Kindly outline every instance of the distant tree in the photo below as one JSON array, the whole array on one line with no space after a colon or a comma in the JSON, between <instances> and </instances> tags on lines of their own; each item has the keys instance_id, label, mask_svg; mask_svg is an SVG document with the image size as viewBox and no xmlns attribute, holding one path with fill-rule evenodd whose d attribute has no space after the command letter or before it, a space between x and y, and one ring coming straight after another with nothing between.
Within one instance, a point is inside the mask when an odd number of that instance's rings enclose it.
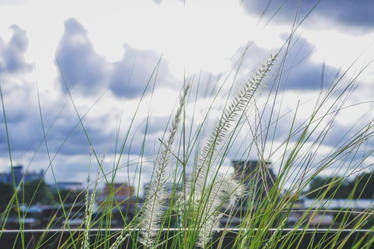
<instances>
[{"instance_id":1,"label":"distant tree","mask_svg":"<svg viewBox=\"0 0 374 249\"><path fill-rule=\"evenodd\" d=\"M354 190L353 198L367 199L374 199L374 171L370 173L364 173L356 177L355 180L350 183L350 188L352 192Z\"/></svg>"},{"instance_id":2,"label":"distant tree","mask_svg":"<svg viewBox=\"0 0 374 249\"><path fill-rule=\"evenodd\" d=\"M355 177L354 179L350 181L343 179L335 177L316 177L311 181L309 191L306 193L309 198L316 198L325 195L325 198L333 198L337 199L342 198L367 199L374 199L374 171L370 173L364 173Z\"/></svg>"},{"instance_id":3,"label":"distant tree","mask_svg":"<svg viewBox=\"0 0 374 249\"><path fill-rule=\"evenodd\" d=\"M13 188L11 185L0 182L0 212L3 212L6 208L13 195L14 191L13 192Z\"/></svg>"},{"instance_id":4,"label":"distant tree","mask_svg":"<svg viewBox=\"0 0 374 249\"><path fill-rule=\"evenodd\" d=\"M316 177L311 181L309 190L307 194L308 198L315 198L323 196L330 199L335 198L335 199L348 198L350 193L352 192L350 182L344 179L335 177L318 177L320 176Z\"/></svg>"},{"instance_id":5,"label":"distant tree","mask_svg":"<svg viewBox=\"0 0 374 249\"><path fill-rule=\"evenodd\" d=\"M31 181L30 181L23 184L22 189L23 190L19 192L19 200L29 205L38 203L45 204L52 204L54 203L54 199L49 187L44 180L45 179L36 179Z\"/></svg>"}]
</instances>

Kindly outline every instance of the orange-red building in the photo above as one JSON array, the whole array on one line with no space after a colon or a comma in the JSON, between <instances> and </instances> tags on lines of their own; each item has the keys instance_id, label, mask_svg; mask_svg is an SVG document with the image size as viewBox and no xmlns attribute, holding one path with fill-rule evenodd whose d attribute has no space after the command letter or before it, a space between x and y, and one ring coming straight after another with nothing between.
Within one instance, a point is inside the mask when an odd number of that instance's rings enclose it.
<instances>
[{"instance_id":1,"label":"orange-red building","mask_svg":"<svg viewBox=\"0 0 374 249\"><path fill-rule=\"evenodd\" d=\"M131 199L134 197L135 191L134 187L129 185L128 183L117 183L109 184L107 183L104 187L102 192L98 197L98 202L101 203L105 202L109 200L113 200L113 196L115 198L118 203L125 202Z\"/></svg>"}]
</instances>

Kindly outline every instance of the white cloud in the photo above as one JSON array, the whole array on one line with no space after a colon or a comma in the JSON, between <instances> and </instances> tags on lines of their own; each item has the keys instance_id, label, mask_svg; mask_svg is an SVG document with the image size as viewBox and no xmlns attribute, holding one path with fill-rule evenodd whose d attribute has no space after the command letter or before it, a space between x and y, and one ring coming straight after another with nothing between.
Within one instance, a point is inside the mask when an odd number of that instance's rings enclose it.
<instances>
[{"instance_id":1,"label":"white cloud","mask_svg":"<svg viewBox=\"0 0 374 249\"><path fill-rule=\"evenodd\" d=\"M185 1L165 0L158 4L151 1L113 1L109 4L96 0L75 1L69 0L61 2L46 0L35 0L16 5L3 5L1 9L0 37L6 45L14 33L8 28L15 24L26 32L28 40L28 49L20 51L26 64L33 63L33 72L24 71L21 76L12 79L4 89L7 106L13 101L9 116L15 121L27 118L24 123L14 127L12 133L19 137L16 142L21 143L24 136L28 136L30 143L40 142L40 126L36 98L36 81L40 89L41 99L47 122L51 124L55 116L64 104L69 103L57 122L54 132L49 138L53 147L63 140L77 120L69 101L61 91L54 57L64 35L64 22L72 17L87 30L72 38L79 41L87 53L78 55L75 50L70 63L80 73L77 78L90 86L95 82L86 71L82 73L81 60L86 59L92 67L85 68L102 76L96 82L100 95L113 85L113 71L116 71L120 87L131 68L125 56L137 57L140 66L133 94L107 91L104 96L83 119L99 151L111 154L114 146L119 120L122 116L121 138L123 137L136 110L143 84L152 69L152 62L162 55L167 69L159 75L162 82L152 95L145 96L134 125L132 158L138 154L143 136L144 121L148 114L152 114L151 124L155 123L155 131L149 135L146 151L148 157L153 153L165 121L174 110L185 73L195 73L195 83L201 70L204 77L197 95L207 92L206 97L200 98L194 103L195 92L191 92L191 102L187 107L187 120L194 118L195 127L203 118L212 100L212 95L222 83L226 72L232 69L234 55L250 41L255 40L253 53L249 53L239 80L234 86L234 92L247 79L256 66L262 63L261 59L284 43L284 36L292 28L284 24L271 23L266 27L256 25L259 18L248 15L239 1L210 0L206 1L197 0ZM305 39L314 49L306 64L299 63L296 80L303 83L303 76L314 82L319 78L321 61L332 68L346 67L364 50L364 55L350 75L351 76L371 57L374 51L371 47L365 50L374 38L372 31L358 36L347 34L332 25L328 31L317 31L309 26L303 27L297 35ZM288 126L300 99L297 123L305 122L313 110L313 103L318 97L317 87L312 91L306 91L303 84L299 84L291 90L284 92L276 103L281 113L289 113L280 125ZM88 146L80 128L77 134L73 135L66 149L62 154L57 165L69 164L70 169L77 165L87 165ZM358 106L339 113L336 121L343 129L360 121L369 108ZM370 94L373 71L370 67L362 79L364 83L346 104L352 104L373 98ZM97 96L82 95L73 90L73 97L82 116L95 101ZM211 127L218 116L226 98L219 95L212 110L207 125ZM229 80L221 93L225 95L232 84ZM84 178L86 167L79 174L69 177ZM33 133L34 137L20 132L17 128ZM258 99L259 104L264 103L265 96ZM213 78L211 85L206 83L209 77ZM217 85L216 80L220 75L222 80ZM21 162L28 161L18 154ZM4 153L0 161L6 161ZM126 95L132 99L120 98ZM62 167L60 173L65 174ZM276 74L275 67L272 75Z\"/></svg>"}]
</instances>

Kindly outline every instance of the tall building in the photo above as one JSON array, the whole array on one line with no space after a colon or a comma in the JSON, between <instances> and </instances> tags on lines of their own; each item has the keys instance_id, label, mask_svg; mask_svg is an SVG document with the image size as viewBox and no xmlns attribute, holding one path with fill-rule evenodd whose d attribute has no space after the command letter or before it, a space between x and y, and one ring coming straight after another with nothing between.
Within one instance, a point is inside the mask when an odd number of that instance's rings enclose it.
<instances>
[{"instance_id":1,"label":"tall building","mask_svg":"<svg viewBox=\"0 0 374 249\"><path fill-rule=\"evenodd\" d=\"M34 171L30 171L24 172L23 166L21 165L17 165L12 167L11 167L9 172L5 173L0 173L0 182L2 182L8 184L13 185L14 181L17 185L23 180L24 183L34 180L44 178L44 173L42 169L38 172Z\"/></svg>"},{"instance_id":2,"label":"tall building","mask_svg":"<svg viewBox=\"0 0 374 249\"><path fill-rule=\"evenodd\" d=\"M243 160L233 160L232 162L234 169L235 175L238 180L246 186L246 196L244 196L242 204L246 207L248 206L250 201L258 202L267 196L269 192L273 187L276 179L276 175L274 174L272 169L270 168L271 162L252 160L245 161Z\"/></svg>"}]
</instances>

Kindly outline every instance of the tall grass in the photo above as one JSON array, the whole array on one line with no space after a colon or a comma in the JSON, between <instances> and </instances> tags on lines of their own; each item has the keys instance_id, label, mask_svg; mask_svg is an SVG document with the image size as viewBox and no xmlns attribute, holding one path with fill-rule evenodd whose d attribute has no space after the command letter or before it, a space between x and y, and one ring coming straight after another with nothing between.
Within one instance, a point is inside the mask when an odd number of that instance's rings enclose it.
<instances>
[{"instance_id":1,"label":"tall grass","mask_svg":"<svg viewBox=\"0 0 374 249\"><path fill-rule=\"evenodd\" d=\"M68 89L68 94L78 119L76 126L82 129L91 148L91 155L99 170L94 183L87 186L84 215L84 220L78 230L70 228L73 210L66 206L59 192L59 202L63 215L53 215L41 235L30 246L25 239L25 230L21 221L13 248L45 248L52 242L60 248L215 248L370 248L374 241L374 224L367 223L372 217L372 209L358 211L351 209L334 210L337 214L331 223L322 229L322 224L312 222L316 217L327 217L330 211L326 201L334 198L334 193L329 195L331 189L339 189L345 179L358 174L374 151L364 148L373 134L373 120L354 128L354 132L343 134L338 145L321 156L320 151L329 134L334 131L334 123L339 112L347 108L346 102L354 90L361 70L354 77L348 78L349 68L334 79L329 88L321 91L307 119L298 122L299 108L306 103L299 102L292 113L281 113L278 104L282 96L279 89L284 72L284 62L287 58L292 40L291 36L283 48L264 62L236 95L236 81L229 82L230 77L224 79L201 121L196 125L197 114L193 111L198 103L199 86L194 85L193 79L186 78L174 116L170 118L170 129L165 128L164 135L159 141L159 148L154 156L151 183L144 201L135 200L136 211L129 220L129 207L124 205L130 200L119 202L115 196L116 190L113 186L127 152L126 148L131 147L131 136L138 109L133 115L130 125L121 143L120 128L116 139L116 156L113 161L113 170L108 173L103 168L104 155L99 155L85 126L85 114L80 114ZM333 172L334 179L318 191L314 206L299 211L301 215L291 227L288 223L289 219L296 210L298 199L311 194L308 190L309 183L318 175L327 171ZM237 175L223 170L228 156L234 154L240 160L258 159L258 166L248 175ZM15 194L1 217L2 230L0 239L4 239L7 220L13 207L20 222L28 213L21 213L19 193L25 183L21 182L19 186L14 185ZM146 121L144 135L141 149L138 162L126 162L135 165L136 177L127 179L129 183L139 186L142 173L145 169L143 160L149 126L150 113ZM99 182L111 185L108 197L98 208L102 214L94 217L93 212ZM6 115L3 92L0 87L2 109L10 161L13 166L11 143ZM40 120L43 132L43 143L48 153L49 166L53 172L54 156L50 155L46 131L39 99ZM275 138L281 122L287 119L282 115L292 116L286 135L281 143L276 142ZM139 108L148 90L154 87L157 64L138 104ZM222 113L216 118L212 117L213 107L224 93ZM273 179L267 165L270 161L277 166L277 176ZM117 212L123 224L114 231L113 217ZM61 223L68 236L51 231ZM362 191L355 187L350 196ZM166 189L169 182L173 184L173 190ZM258 91L266 83L267 91ZM239 145L240 150L233 154L233 150ZM195 99L190 90L196 89ZM227 223L219 224L224 217ZM259 96L266 100L259 103ZM212 118L216 124L211 128Z\"/></svg>"}]
</instances>

